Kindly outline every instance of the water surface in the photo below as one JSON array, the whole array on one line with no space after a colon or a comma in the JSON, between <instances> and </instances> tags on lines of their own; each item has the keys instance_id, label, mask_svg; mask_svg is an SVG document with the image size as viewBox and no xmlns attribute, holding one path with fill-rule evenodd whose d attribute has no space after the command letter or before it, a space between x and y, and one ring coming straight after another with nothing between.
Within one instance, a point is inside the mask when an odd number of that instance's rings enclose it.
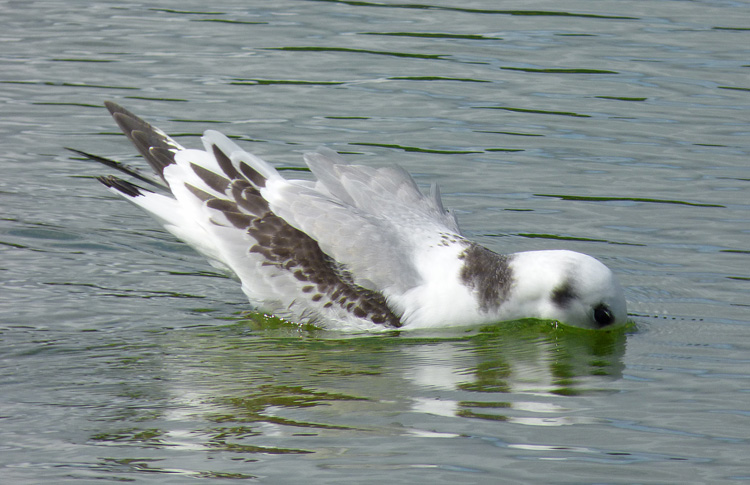
<instances>
[{"instance_id":1,"label":"water surface","mask_svg":"<svg viewBox=\"0 0 750 485\"><path fill-rule=\"evenodd\" d=\"M272 2L3 2L0 90L0 202L0 473L3 483L165 483L245 481L267 483L740 483L749 480L750 377L750 292L748 65L750 9L737 2L535 2L533 8L489 1L412 3L297 0ZM351 335L303 329L241 313L249 308L238 285L91 178L108 171L63 149L68 146L137 164L138 159L101 104L111 98L195 147L204 128L219 129L278 167L302 167L302 152L325 144L360 164L403 164L420 184L439 183L465 234L499 252L562 247L595 255L615 270L625 287L633 324L626 332L594 333L530 322L428 332Z\"/></svg>"}]
</instances>

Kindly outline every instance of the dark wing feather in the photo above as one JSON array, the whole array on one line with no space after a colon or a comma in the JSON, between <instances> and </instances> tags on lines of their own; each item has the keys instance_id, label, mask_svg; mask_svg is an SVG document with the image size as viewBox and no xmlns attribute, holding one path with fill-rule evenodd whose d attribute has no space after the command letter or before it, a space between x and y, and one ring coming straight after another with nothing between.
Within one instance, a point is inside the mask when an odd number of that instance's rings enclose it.
<instances>
[{"instance_id":1,"label":"dark wing feather","mask_svg":"<svg viewBox=\"0 0 750 485\"><path fill-rule=\"evenodd\" d=\"M105 105L123 132L135 146L141 155L145 158L156 173L163 178L164 167L174 163L173 155L184 148L163 132L119 105L108 100Z\"/></svg>"},{"instance_id":2,"label":"dark wing feather","mask_svg":"<svg viewBox=\"0 0 750 485\"><path fill-rule=\"evenodd\" d=\"M137 168L103 157L76 149L66 147L66 149L80 155L114 169L158 188L168 190L168 187L159 179L149 174L144 174Z\"/></svg>"}]
</instances>

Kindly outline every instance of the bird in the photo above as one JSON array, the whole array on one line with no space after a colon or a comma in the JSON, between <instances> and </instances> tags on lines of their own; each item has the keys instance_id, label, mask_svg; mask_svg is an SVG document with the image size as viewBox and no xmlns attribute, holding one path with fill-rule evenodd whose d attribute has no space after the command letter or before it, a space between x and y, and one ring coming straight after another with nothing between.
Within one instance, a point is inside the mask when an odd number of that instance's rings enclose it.
<instances>
[{"instance_id":1,"label":"bird","mask_svg":"<svg viewBox=\"0 0 750 485\"><path fill-rule=\"evenodd\" d=\"M125 164L79 150L74 151L118 170L131 179L110 175L96 177L108 189L149 213L168 231L206 257L211 264L238 280L253 309L297 324L337 330L374 332L388 330L467 326L535 319L588 329L614 329L626 323L627 311L623 289L610 269L594 257L569 250L537 250L500 254L462 236L454 214L444 208L436 183L423 193L408 172L397 164L375 167L347 163L337 151L323 147L303 155L314 180L285 179L271 164L246 151L218 131L206 130L202 137L203 149L185 148L167 134L116 103L104 102L119 127L154 171L151 175Z\"/></svg>"}]
</instances>

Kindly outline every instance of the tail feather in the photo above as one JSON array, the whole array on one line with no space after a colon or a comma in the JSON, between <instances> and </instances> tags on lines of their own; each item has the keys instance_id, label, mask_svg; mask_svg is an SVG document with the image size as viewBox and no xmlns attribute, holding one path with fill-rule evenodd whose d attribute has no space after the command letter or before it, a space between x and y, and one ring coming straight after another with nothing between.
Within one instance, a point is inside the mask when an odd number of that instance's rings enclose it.
<instances>
[{"instance_id":1,"label":"tail feather","mask_svg":"<svg viewBox=\"0 0 750 485\"><path fill-rule=\"evenodd\" d=\"M162 180L158 179L150 174L146 174L140 171L140 169L103 157L73 148L66 147L67 150L102 164L108 167L113 168L125 174L158 188L168 190L168 187L165 186Z\"/></svg>"},{"instance_id":2,"label":"tail feather","mask_svg":"<svg viewBox=\"0 0 750 485\"><path fill-rule=\"evenodd\" d=\"M145 192L152 192L125 180L109 175L111 176L100 176L95 178L109 188L115 190L121 194L133 198L143 196Z\"/></svg>"}]
</instances>

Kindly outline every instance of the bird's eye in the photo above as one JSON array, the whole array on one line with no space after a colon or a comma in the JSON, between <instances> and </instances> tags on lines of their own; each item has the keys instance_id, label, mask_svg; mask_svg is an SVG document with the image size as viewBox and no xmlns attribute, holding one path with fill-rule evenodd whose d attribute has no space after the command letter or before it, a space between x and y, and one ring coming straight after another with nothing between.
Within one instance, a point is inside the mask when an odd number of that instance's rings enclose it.
<instances>
[{"instance_id":1,"label":"bird's eye","mask_svg":"<svg viewBox=\"0 0 750 485\"><path fill-rule=\"evenodd\" d=\"M594 319L600 328L610 325L614 322L614 316L611 310L605 304L601 304L594 308Z\"/></svg>"}]
</instances>

